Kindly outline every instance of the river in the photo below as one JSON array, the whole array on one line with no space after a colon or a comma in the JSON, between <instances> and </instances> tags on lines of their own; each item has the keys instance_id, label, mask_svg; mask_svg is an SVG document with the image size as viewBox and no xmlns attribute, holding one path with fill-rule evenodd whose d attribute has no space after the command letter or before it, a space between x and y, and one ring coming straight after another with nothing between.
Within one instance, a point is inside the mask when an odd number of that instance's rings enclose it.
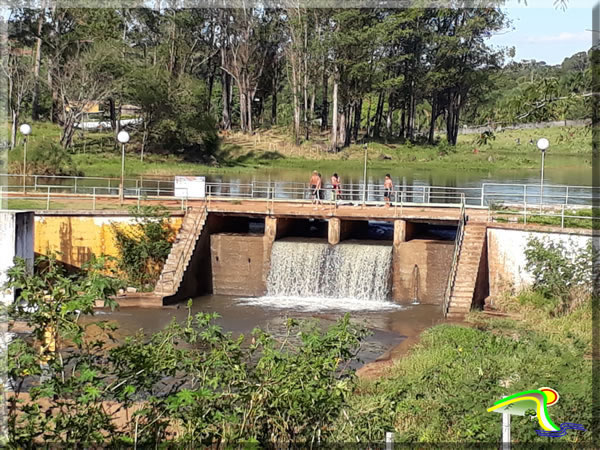
<instances>
[{"instance_id":1,"label":"river","mask_svg":"<svg viewBox=\"0 0 600 450\"><path fill-rule=\"evenodd\" d=\"M344 315L348 309L322 308L323 304L315 303L314 308L299 304L295 305L291 303L277 304L271 301L262 302L260 298L247 299L220 295L207 295L193 299L192 312L216 312L221 317L216 321L225 331L232 332L234 336L249 336L254 328L258 327L270 333L277 338L283 338L286 331L287 318L314 321L327 328ZM382 357L386 359L386 353L407 339L414 340L422 330L435 324L441 320L441 307L436 305L409 305L401 307L389 301L389 306L369 310L362 308L350 312L352 322L366 326L373 333L364 342L358 355L359 361L352 366L357 369L364 363L372 362ZM162 309L122 308L113 312L106 310L96 311L96 320L108 320L116 322L120 329L114 334L118 337L131 336L141 329L147 335L162 329L174 318L180 321L184 320L187 314L186 301L168 308Z\"/></svg>"}]
</instances>

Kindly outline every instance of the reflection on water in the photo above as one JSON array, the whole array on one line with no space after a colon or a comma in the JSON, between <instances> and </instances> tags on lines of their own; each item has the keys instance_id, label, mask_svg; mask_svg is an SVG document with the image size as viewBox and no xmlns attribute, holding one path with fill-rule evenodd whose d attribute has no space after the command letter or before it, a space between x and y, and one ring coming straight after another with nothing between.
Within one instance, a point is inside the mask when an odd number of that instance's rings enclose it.
<instances>
[{"instance_id":1,"label":"reflection on water","mask_svg":"<svg viewBox=\"0 0 600 450\"><path fill-rule=\"evenodd\" d=\"M208 295L194 299L191 312L217 312L221 317L216 321L226 331L232 332L236 336L240 334L249 336L254 328L259 327L277 337L284 337L286 329L286 322L288 318L315 320L323 327L328 327L344 315L347 311L340 309L330 309L325 312L307 311L300 307L289 304L284 308L255 300L254 302L229 296ZM359 359L364 363L373 361L408 337L416 336L423 329L433 325L441 319L441 308L435 305L418 305L398 308L370 311L350 311L352 321L367 327L374 333L365 342L359 354ZM141 330L147 334L161 330L174 318L180 321L184 320L187 314L186 303L180 303L176 308L160 309L124 308L114 312L102 311L99 320L113 320L118 323L119 329L116 335L122 337L132 335ZM355 368L361 365L356 363Z\"/></svg>"}]
</instances>

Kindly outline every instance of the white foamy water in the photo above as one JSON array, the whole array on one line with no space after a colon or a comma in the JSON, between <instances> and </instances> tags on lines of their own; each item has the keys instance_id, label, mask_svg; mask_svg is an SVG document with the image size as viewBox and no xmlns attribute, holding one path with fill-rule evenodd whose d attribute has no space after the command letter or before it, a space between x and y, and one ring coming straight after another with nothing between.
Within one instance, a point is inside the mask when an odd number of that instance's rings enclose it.
<instances>
[{"instance_id":1,"label":"white foamy water","mask_svg":"<svg viewBox=\"0 0 600 450\"><path fill-rule=\"evenodd\" d=\"M278 308L292 308L306 311L333 310L343 310L347 311L397 309L401 307L389 300L392 254L392 245L377 245L344 243L332 246L326 243L287 241L278 241L274 243L271 255L271 267L267 283L267 296L255 299L240 299L243 303Z\"/></svg>"},{"instance_id":2,"label":"white foamy water","mask_svg":"<svg viewBox=\"0 0 600 450\"><path fill-rule=\"evenodd\" d=\"M242 298L236 299L239 303L252 306L260 306L265 308L280 309L293 309L294 311L305 312L338 311L350 312L363 311L376 311L399 310L404 308L400 305L387 300L379 301L375 300L366 302L357 301L356 299L348 298L305 297L291 297L269 296L254 298Z\"/></svg>"}]
</instances>

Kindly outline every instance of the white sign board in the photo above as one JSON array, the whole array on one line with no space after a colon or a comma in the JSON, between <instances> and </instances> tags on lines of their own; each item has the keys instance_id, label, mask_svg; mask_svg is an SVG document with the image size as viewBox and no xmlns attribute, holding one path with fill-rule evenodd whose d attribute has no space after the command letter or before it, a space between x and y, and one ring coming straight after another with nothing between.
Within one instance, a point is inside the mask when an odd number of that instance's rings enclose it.
<instances>
[{"instance_id":1,"label":"white sign board","mask_svg":"<svg viewBox=\"0 0 600 450\"><path fill-rule=\"evenodd\" d=\"M205 183L206 185L205 177L183 176L175 176L174 183L175 197L180 198L205 198Z\"/></svg>"}]
</instances>

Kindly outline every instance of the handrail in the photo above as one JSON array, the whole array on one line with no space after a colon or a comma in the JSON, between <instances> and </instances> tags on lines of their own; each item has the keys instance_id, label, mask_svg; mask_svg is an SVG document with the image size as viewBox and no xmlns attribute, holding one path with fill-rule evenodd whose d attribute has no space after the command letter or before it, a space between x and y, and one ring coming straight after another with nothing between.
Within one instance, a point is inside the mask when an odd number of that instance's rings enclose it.
<instances>
[{"instance_id":1,"label":"handrail","mask_svg":"<svg viewBox=\"0 0 600 450\"><path fill-rule=\"evenodd\" d=\"M175 280L179 280L181 276L183 276L184 269L183 264L185 258L192 250L192 243L196 244L196 239L191 239L191 235L184 244L184 248L179 254L178 260L175 264L174 269L170 269L162 272L159 282L165 283L170 282L170 292L174 293L175 289ZM207 214L207 206L204 204L201 212L195 219L192 225L191 232L193 233L205 218ZM170 275L169 280L165 279L167 275Z\"/></svg>"},{"instance_id":2,"label":"handrail","mask_svg":"<svg viewBox=\"0 0 600 450\"><path fill-rule=\"evenodd\" d=\"M442 311L445 318L447 316L449 307L450 300L455 282L458 265L458 261L462 245L462 241L464 236L464 229L466 221L465 204L463 201L461 207L454 249L452 262L444 295Z\"/></svg>"}]
</instances>

